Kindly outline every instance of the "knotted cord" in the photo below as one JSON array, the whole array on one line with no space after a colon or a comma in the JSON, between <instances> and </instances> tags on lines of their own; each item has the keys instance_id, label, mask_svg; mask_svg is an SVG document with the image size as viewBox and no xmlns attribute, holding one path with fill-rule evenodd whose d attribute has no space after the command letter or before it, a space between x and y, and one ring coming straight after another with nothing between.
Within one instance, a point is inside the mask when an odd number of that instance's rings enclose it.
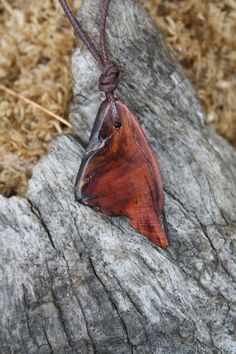
<instances>
[{"instance_id":1,"label":"knotted cord","mask_svg":"<svg viewBox=\"0 0 236 354\"><path fill-rule=\"evenodd\" d=\"M99 82L98 86L99 90L105 93L108 101L110 105L115 127L120 127L120 123L114 96L114 92L117 87L118 83L119 71L118 66L112 61L108 57L105 37L106 35L106 22L110 0L103 0L103 3L100 20L99 41L99 51L95 46L91 39L86 35L77 19L72 13L68 5L66 0L59 0L62 7L76 33L80 39L90 52L94 58L97 62L102 72L99 78Z\"/></svg>"}]
</instances>

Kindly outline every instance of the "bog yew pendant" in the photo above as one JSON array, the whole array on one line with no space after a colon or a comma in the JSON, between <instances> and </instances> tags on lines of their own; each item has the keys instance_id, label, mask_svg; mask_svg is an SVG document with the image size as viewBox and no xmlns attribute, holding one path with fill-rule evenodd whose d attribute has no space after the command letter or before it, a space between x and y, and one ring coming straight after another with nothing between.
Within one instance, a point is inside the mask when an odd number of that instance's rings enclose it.
<instances>
[{"instance_id":1,"label":"bog yew pendant","mask_svg":"<svg viewBox=\"0 0 236 354\"><path fill-rule=\"evenodd\" d=\"M164 192L157 160L150 146L149 145L140 125L133 113L120 100L116 99L116 106L121 125L120 127L116 128L112 117L111 107L107 101L102 102L91 135L88 147L83 158L78 174L75 186L75 192L76 200L92 207L97 207L102 213L112 216L126 216L130 221L131 226L159 246L165 248L169 245L165 230L164 201Z\"/></svg>"}]
</instances>

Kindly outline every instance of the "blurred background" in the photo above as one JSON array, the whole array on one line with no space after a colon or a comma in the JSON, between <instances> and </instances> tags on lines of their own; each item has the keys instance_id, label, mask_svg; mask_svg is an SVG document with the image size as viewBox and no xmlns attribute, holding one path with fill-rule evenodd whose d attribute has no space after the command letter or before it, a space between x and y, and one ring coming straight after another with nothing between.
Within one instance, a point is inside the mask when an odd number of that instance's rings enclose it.
<instances>
[{"instance_id":1,"label":"blurred background","mask_svg":"<svg viewBox=\"0 0 236 354\"><path fill-rule=\"evenodd\" d=\"M6 196L19 195L24 196L27 190L27 181L31 175L32 168L39 158L48 151L52 138L63 132L73 131L67 121L69 104L72 98L71 57L75 43L73 32L57 0L34 1L30 0L0 0L0 193ZM183 66L194 87L205 110L207 119L214 129L236 147L236 0L140 0L164 34L168 43ZM68 1L75 12L80 6L80 0Z\"/></svg>"}]
</instances>

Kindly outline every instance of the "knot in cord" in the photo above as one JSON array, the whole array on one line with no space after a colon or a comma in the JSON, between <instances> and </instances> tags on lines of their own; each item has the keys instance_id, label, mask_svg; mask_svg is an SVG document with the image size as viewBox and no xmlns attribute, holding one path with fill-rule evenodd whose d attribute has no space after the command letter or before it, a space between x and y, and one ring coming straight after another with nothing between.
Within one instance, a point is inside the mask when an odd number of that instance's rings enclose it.
<instances>
[{"instance_id":1,"label":"knot in cord","mask_svg":"<svg viewBox=\"0 0 236 354\"><path fill-rule=\"evenodd\" d=\"M117 87L118 83L119 71L118 67L114 62L110 61L108 61L104 66L103 72L102 73L99 78L99 82L98 86L99 90L107 94L112 93L114 92Z\"/></svg>"},{"instance_id":2,"label":"knot in cord","mask_svg":"<svg viewBox=\"0 0 236 354\"><path fill-rule=\"evenodd\" d=\"M98 63L101 69L102 69L102 73L99 79L99 83L98 87L100 91L104 92L110 105L113 119L115 127L120 127L121 125L119 117L116 106L116 102L113 93L116 88L118 84L119 70L116 64L109 60L105 41L105 36L106 20L108 12L108 8L111 0L103 0L103 5L101 13L100 23L99 44L99 50L95 47L92 41L83 30L80 24L77 19L72 13L68 5L66 0L59 0L64 10L76 33L87 48Z\"/></svg>"}]
</instances>

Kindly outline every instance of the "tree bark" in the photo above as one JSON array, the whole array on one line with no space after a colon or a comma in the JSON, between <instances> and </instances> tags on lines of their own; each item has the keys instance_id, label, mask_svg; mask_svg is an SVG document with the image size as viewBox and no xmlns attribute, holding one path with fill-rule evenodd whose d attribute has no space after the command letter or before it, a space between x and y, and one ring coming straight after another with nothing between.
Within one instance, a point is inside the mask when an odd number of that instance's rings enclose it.
<instances>
[{"instance_id":1,"label":"tree bark","mask_svg":"<svg viewBox=\"0 0 236 354\"><path fill-rule=\"evenodd\" d=\"M160 249L132 229L125 218L109 218L74 201L73 186L82 155L98 109L104 96L96 88L99 71L91 56L85 48L76 48L73 58L74 92L75 96L71 108L71 120L76 128L77 136L65 135L54 140L50 153L40 161L34 169L27 198L13 197L9 199L0 196L0 332L1 354L18 353L138 353L235 353L235 251L236 229L235 217L236 185L236 155L234 150L207 125L204 114L193 89L178 62L168 48L159 30L137 2L130 0L111 1L107 24L110 55L122 70L117 94L137 115L150 142L159 159L165 185L166 212L170 229L170 247L166 250ZM78 15L83 27L97 41L100 0L85 0Z\"/></svg>"}]
</instances>

